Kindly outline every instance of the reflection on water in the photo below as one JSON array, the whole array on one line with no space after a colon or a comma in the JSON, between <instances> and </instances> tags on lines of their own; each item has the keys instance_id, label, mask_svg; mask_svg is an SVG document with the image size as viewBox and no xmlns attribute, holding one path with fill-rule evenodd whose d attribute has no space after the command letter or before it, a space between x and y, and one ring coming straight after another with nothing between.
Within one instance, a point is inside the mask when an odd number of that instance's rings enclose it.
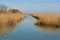
<instances>
[{"instance_id":1,"label":"reflection on water","mask_svg":"<svg viewBox=\"0 0 60 40\"><path fill-rule=\"evenodd\" d=\"M53 32L56 33L60 31L60 27L56 26L47 25L43 25L41 24L35 23L36 27L40 29L42 29L40 30L47 32L45 31L49 32Z\"/></svg>"},{"instance_id":2,"label":"reflection on water","mask_svg":"<svg viewBox=\"0 0 60 40\"><path fill-rule=\"evenodd\" d=\"M19 22L15 23L11 22L10 24L10 22L7 24L1 24L0 27L0 35L4 35L11 32L16 28L18 24L21 24ZM20 22L21 22L21 21L20 20Z\"/></svg>"},{"instance_id":3,"label":"reflection on water","mask_svg":"<svg viewBox=\"0 0 60 40\"><path fill-rule=\"evenodd\" d=\"M14 24L10 25L12 24L8 25L9 24L0 26L0 35L4 35L8 33L9 33L14 30L15 27L16 29L16 24Z\"/></svg>"}]
</instances>

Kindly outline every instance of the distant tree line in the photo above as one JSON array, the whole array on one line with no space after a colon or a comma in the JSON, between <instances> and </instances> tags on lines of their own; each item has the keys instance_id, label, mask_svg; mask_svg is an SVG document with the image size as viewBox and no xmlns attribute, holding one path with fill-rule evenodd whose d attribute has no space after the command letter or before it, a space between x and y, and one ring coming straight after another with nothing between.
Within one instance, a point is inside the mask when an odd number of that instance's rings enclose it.
<instances>
[{"instance_id":1,"label":"distant tree line","mask_svg":"<svg viewBox=\"0 0 60 40\"><path fill-rule=\"evenodd\" d=\"M0 12L6 12L8 8L6 8L8 7L4 5L0 5Z\"/></svg>"},{"instance_id":2,"label":"distant tree line","mask_svg":"<svg viewBox=\"0 0 60 40\"><path fill-rule=\"evenodd\" d=\"M3 4L1 5L0 3L0 12L11 12L15 13L19 12L22 13L17 9L12 9L8 7Z\"/></svg>"},{"instance_id":3,"label":"distant tree line","mask_svg":"<svg viewBox=\"0 0 60 40\"><path fill-rule=\"evenodd\" d=\"M22 13L17 9L9 9L8 12L9 12L18 13L16 12Z\"/></svg>"}]
</instances>

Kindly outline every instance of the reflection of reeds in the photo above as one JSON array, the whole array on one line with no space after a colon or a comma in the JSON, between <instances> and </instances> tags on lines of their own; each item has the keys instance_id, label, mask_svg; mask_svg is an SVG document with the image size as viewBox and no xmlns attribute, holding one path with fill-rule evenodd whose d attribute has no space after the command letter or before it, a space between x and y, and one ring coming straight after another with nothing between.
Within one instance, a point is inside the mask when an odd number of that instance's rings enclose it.
<instances>
[{"instance_id":1,"label":"reflection of reeds","mask_svg":"<svg viewBox=\"0 0 60 40\"><path fill-rule=\"evenodd\" d=\"M18 24L20 24L27 15L26 14L14 13L16 14L12 13L4 13L6 14L2 13L0 15L0 35L4 35L8 33L9 33L15 29Z\"/></svg>"},{"instance_id":2,"label":"reflection of reeds","mask_svg":"<svg viewBox=\"0 0 60 40\"><path fill-rule=\"evenodd\" d=\"M60 19L59 17L58 22L59 28L60 26Z\"/></svg>"},{"instance_id":3,"label":"reflection of reeds","mask_svg":"<svg viewBox=\"0 0 60 40\"><path fill-rule=\"evenodd\" d=\"M44 24L40 24L36 23L36 25L35 23L36 27L40 28L44 31L52 32L56 32L60 31L60 27L52 24L46 24L48 25Z\"/></svg>"}]
</instances>

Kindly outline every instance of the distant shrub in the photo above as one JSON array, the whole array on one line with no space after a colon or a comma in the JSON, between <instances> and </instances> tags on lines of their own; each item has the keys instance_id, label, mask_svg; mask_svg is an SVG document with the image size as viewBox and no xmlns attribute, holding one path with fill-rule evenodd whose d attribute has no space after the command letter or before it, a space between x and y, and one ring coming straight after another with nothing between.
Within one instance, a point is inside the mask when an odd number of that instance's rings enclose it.
<instances>
[{"instance_id":1,"label":"distant shrub","mask_svg":"<svg viewBox=\"0 0 60 40\"><path fill-rule=\"evenodd\" d=\"M21 13L18 9L9 9L9 12L15 13L19 13L17 12Z\"/></svg>"}]
</instances>

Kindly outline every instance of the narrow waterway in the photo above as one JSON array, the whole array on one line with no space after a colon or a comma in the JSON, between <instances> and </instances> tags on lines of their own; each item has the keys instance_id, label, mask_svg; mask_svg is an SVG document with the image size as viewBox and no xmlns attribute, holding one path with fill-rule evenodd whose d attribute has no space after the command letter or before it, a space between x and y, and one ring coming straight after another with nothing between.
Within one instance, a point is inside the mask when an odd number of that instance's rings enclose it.
<instances>
[{"instance_id":1,"label":"narrow waterway","mask_svg":"<svg viewBox=\"0 0 60 40\"><path fill-rule=\"evenodd\" d=\"M56 29L51 27L51 28L50 27L38 27L34 25L35 19L30 16L25 19L20 25L17 26L15 29L15 30L3 36L0 36L0 40L60 40L60 33L55 31L55 32L51 32L51 31ZM48 32L48 28L49 30L52 29L50 32ZM47 30L46 32L45 30ZM50 28L50 29L49 29Z\"/></svg>"}]
</instances>

